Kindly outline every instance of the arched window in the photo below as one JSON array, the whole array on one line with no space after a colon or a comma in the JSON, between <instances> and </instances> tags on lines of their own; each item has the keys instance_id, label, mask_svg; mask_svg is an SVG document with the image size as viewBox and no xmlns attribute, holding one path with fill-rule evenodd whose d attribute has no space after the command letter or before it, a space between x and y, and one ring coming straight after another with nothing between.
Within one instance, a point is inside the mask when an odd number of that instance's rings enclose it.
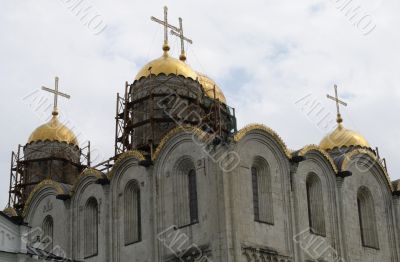
<instances>
[{"instance_id":1,"label":"arched window","mask_svg":"<svg viewBox=\"0 0 400 262\"><path fill-rule=\"evenodd\" d=\"M196 174L195 167L192 160L188 158L185 158L178 163L176 170L174 185L175 189L175 201L177 221L177 226L182 227L190 225L198 222L198 208L197 191L197 187Z\"/></svg>"},{"instance_id":2,"label":"arched window","mask_svg":"<svg viewBox=\"0 0 400 262\"><path fill-rule=\"evenodd\" d=\"M85 258L94 256L98 254L98 204L96 198L90 197L86 203L84 211L84 254Z\"/></svg>"},{"instance_id":3,"label":"arched window","mask_svg":"<svg viewBox=\"0 0 400 262\"><path fill-rule=\"evenodd\" d=\"M273 205L273 200L271 180L271 175L269 166L266 160L260 157L256 157L251 168L252 181L253 197L254 217L255 221L271 224L275 223L274 222Z\"/></svg>"},{"instance_id":4,"label":"arched window","mask_svg":"<svg viewBox=\"0 0 400 262\"><path fill-rule=\"evenodd\" d=\"M321 181L317 175L313 173L308 175L306 182L308 208L309 224L311 232L318 235L324 236L326 235L325 220L323 197L322 186Z\"/></svg>"},{"instance_id":5,"label":"arched window","mask_svg":"<svg viewBox=\"0 0 400 262\"><path fill-rule=\"evenodd\" d=\"M140 188L138 183L136 180L129 182L125 188L124 195L124 224L125 246L130 244L135 243L141 240L141 217L140 194Z\"/></svg>"},{"instance_id":6,"label":"arched window","mask_svg":"<svg viewBox=\"0 0 400 262\"><path fill-rule=\"evenodd\" d=\"M42 226L43 234L42 242L43 246L43 249L49 252L53 249L53 230L54 226L53 224L53 220L52 216L49 215L44 218Z\"/></svg>"},{"instance_id":7,"label":"arched window","mask_svg":"<svg viewBox=\"0 0 400 262\"><path fill-rule=\"evenodd\" d=\"M197 190L196 173L194 169L191 169L188 174L188 181L189 201L190 219L191 223L199 222L198 221L198 213L197 194Z\"/></svg>"},{"instance_id":8,"label":"arched window","mask_svg":"<svg viewBox=\"0 0 400 262\"><path fill-rule=\"evenodd\" d=\"M361 237L362 242L363 246L377 249L379 248L379 244L377 230L376 221L376 217L373 198L372 195L368 189L362 186L358 191L357 197L359 218Z\"/></svg>"}]
</instances>

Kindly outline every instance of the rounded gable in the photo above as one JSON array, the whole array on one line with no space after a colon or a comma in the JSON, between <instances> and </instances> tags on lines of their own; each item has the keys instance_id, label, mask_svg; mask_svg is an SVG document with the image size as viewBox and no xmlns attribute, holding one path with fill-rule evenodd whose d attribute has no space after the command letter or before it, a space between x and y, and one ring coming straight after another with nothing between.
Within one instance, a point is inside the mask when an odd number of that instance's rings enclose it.
<instances>
[{"instance_id":1,"label":"rounded gable","mask_svg":"<svg viewBox=\"0 0 400 262\"><path fill-rule=\"evenodd\" d=\"M281 138L275 131L268 127L262 124L251 124L244 127L237 132L234 136L234 140L235 142L239 142L245 138L247 136L252 133L263 133L270 137L277 143L284 154L290 159L291 159L292 155L291 151L288 149L285 143Z\"/></svg>"}]
</instances>

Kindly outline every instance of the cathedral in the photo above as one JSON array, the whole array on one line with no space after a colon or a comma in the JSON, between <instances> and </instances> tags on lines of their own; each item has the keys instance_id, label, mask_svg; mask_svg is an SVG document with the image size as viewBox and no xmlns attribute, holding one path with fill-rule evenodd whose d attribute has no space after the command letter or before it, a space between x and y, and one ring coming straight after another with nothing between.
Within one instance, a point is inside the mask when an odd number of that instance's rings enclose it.
<instances>
[{"instance_id":1,"label":"cathedral","mask_svg":"<svg viewBox=\"0 0 400 262\"><path fill-rule=\"evenodd\" d=\"M203 72L198 72L186 63L185 44L193 42L184 33L181 18L176 25L168 20L167 8L164 8L164 18L150 18L165 29L161 56L144 65L132 82L127 82L117 100L115 127L115 154L102 163L91 164L90 145L81 145L73 131L59 120L58 97L70 98L58 89L58 77L53 88L41 88L54 95L54 105L50 121L35 129L27 140L12 156L8 205L0 214L0 262L45 261L148 262L301 262L309 261L350 262L366 261L400 262L400 185L400 181L391 181L385 162L362 135L346 128L339 107L347 104L340 99L335 85L335 96L327 96L337 105L337 127L317 144L311 144L295 150L289 149L282 138L265 124L250 124L238 130L235 113L218 85ZM180 39L181 53L178 59L171 56L168 38L172 35Z\"/></svg>"}]
</instances>

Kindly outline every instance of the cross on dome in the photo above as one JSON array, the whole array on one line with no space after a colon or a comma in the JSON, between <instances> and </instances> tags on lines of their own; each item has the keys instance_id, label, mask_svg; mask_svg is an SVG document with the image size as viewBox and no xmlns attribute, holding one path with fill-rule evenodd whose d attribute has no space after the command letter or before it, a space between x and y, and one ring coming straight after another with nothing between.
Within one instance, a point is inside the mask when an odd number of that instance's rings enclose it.
<instances>
[{"instance_id":1,"label":"cross on dome","mask_svg":"<svg viewBox=\"0 0 400 262\"><path fill-rule=\"evenodd\" d=\"M185 47L184 43L185 41L191 44L193 43L193 41L185 36L183 32L183 26L182 19L183 18L179 17L179 30L177 31L171 30L171 34L176 36L180 38L181 44L181 53L180 57L179 57L181 61L186 61Z\"/></svg>"},{"instance_id":2,"label":"cross on dome","mask_svg":"<svg viewBox=\"0 0 400 262\"><path fill-rule=\"evenodd\" d=\"M42 90L46 91L50 93L54 94L54 99L53 110L52 114L55 116L58 115L58 96L61 96L65 98L70 99L70 95L60 92L59 93L58 86L59 78L57 77L55 77L55 86L54 90L46 87L44 86L42 86Z\"/></svg>"},{"instance_id":3,"label":"cross on dome","mask_svg":"<svg viewBox=\"0 0 400 262\"><path fill-rule=\"evenodd\" d=\"M331 96L332 95L327 94L327 98L332 100L336 102L337 114L337 123L339 123L339 124L343 122L343 120L340 113L340 104L344 106L347 106L347 103L339 99L338 95L337 86L335 83L334 87L335 93L335 97Z\"/></svg>"},{"instance_id":4,"label":"cross on dome","mask_svg":"<svg viewBox=\"0 0 400 262\"><path fill-rule=\"evenodd\" d=\"M153 16L151 16L151 20L162 25L164 28L164 41L163 50L166 52L170 50L170 48L168 42L168 28L172 29L173 30L178 31L180 30L176 27L168 23L168 7L166 6L164 6L164 18L165 19L161 20Z\"/></svg>"}]
</instances>

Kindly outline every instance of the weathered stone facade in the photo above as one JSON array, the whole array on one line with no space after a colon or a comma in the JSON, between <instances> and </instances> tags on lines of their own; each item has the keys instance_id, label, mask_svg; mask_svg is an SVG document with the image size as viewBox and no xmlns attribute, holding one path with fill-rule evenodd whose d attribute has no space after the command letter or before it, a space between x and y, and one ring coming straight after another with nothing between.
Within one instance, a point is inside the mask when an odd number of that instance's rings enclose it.
<instances>
[{"instance_id":1,"label":"weathered stone facade","mask_svg":"<svg viewBox=\"0 0 400 262\"><path fill-rule=\"evenodd\" d=\"M224 138L230 134L236 127L235 119L227 105L220 101L214 100L207 96L200 83L196 80L179 76L162 74L146 78L142 78L127 86L127 92L124 99L124 110L122 114L124 130L119 142L123 143L126 150L135 149L149 151L150 145L157 146L168 132L178 126L183 125L192 125L197 126L203 130L212 129L217 132L219 137Z\"/></svg>"},{"instance_id":2,"label":"weathered stone facade","mask_svg":"<svg viewBox=\"0 0 400 262\"><path fill-rule=\"evenodd\" d=\"M54 218L54 237L53 246L58 246L65 252L67 257L79 261L135 261L140 262L167 261L286 261L383 261L398 262L400 254L399 239L400 233L398 224L400 211L397 183L392 185L387 176L386 171L378 162L373 152L368 149L354 148L347 153L348 161L336 161L326 152L315 146L309 146L297 152L290 152L279 137L268 128L258 125L244 128L227 144L211 149L203 144L205 139L199 131L182 129L175 131L160 148L151 165L143 164L144 156L139 152L133 151L122 154L109 174L103 174L94 170L86 170L74 186L68 190L72 198L65 200L56 199L61 192L56 182L47 183L37 186L25 211L25 222L32 228L40 227L48 214ZM176 229L178 213L175 197L177 188L173 178L177 169L177 165L183 157L191 159L195 167L197 185L198 222ZM265 159L270 169L274 220L272 224L256 222L254 216L251 168L256 157ZM129 245L124 245L124 188L131 180L136 180L140 186L141 240ZM367 187L372 193L375 210L379 248L370 248L363 246L360 230L360 223L357 205L357 192L360 187ZM321 181L326 232L323 237L310 232L306 184L307 176L311 173L316 174ZM88 198L96 198L98 205L98 254L88 258L84 258L84 208ZM228 166L221 164L225 159L216 159L213 152L218 151L235 152L238 162ZM38 239L32 235L31 240Z\"/></svg>"},{"instance_id":3,"label":"weathered stone facade","mask_svg":"<svg viewBox=\"0 0 400 262\"><path fill-rule=\"evenodd\" d=\"M104 169L81 168L78 143L72 131L64 129L67 135L66 139L59 139L51 128L43 134L53 134L51 139L41 137L25 146L24 182L28 182L24 197L24 211L8 208L6 223L0 219L0 243L6 243L0 253L1 261L26 261L26 255L35 255L40 259L59 261L65 258L69 261L124 262L208 262L298 262L311 261L348 262L369 261L400 262L400 181L391 182L386 169L377 155L362 136L343 127L341 117L338 111L338 128L323 140L326 147L310 145L296 151L289 150L281 138L272 129L260 124L249 125L237 132L234 110L228 106L222 92L213 81L204 84L205 76L197 73L185 63L169 56L166 40L163 56L146 65L131 85L127 83L123 103L117 102L115 155ZM340 134L350 139L336 143ZM10 226L10 217L17 220Z\"/></svg>"},{"instance_id":4,"label":"weathered stone facade","mask_svg":"<svg viewBox=\"0 0 400 262\"><path fill-rule=\"evenodd\" d=\"M30 185L25 187L23 198L26 200L29 196L35 185L46 179L50 179L62 183L71 185L75 183L82 168L80 161L80 149L75 145L65 143L56 141L40 141L27 144L24 148L24 153L25 157L24 162L25 179L27 180L23 182Z\"/></svg>"}]
</instances>

